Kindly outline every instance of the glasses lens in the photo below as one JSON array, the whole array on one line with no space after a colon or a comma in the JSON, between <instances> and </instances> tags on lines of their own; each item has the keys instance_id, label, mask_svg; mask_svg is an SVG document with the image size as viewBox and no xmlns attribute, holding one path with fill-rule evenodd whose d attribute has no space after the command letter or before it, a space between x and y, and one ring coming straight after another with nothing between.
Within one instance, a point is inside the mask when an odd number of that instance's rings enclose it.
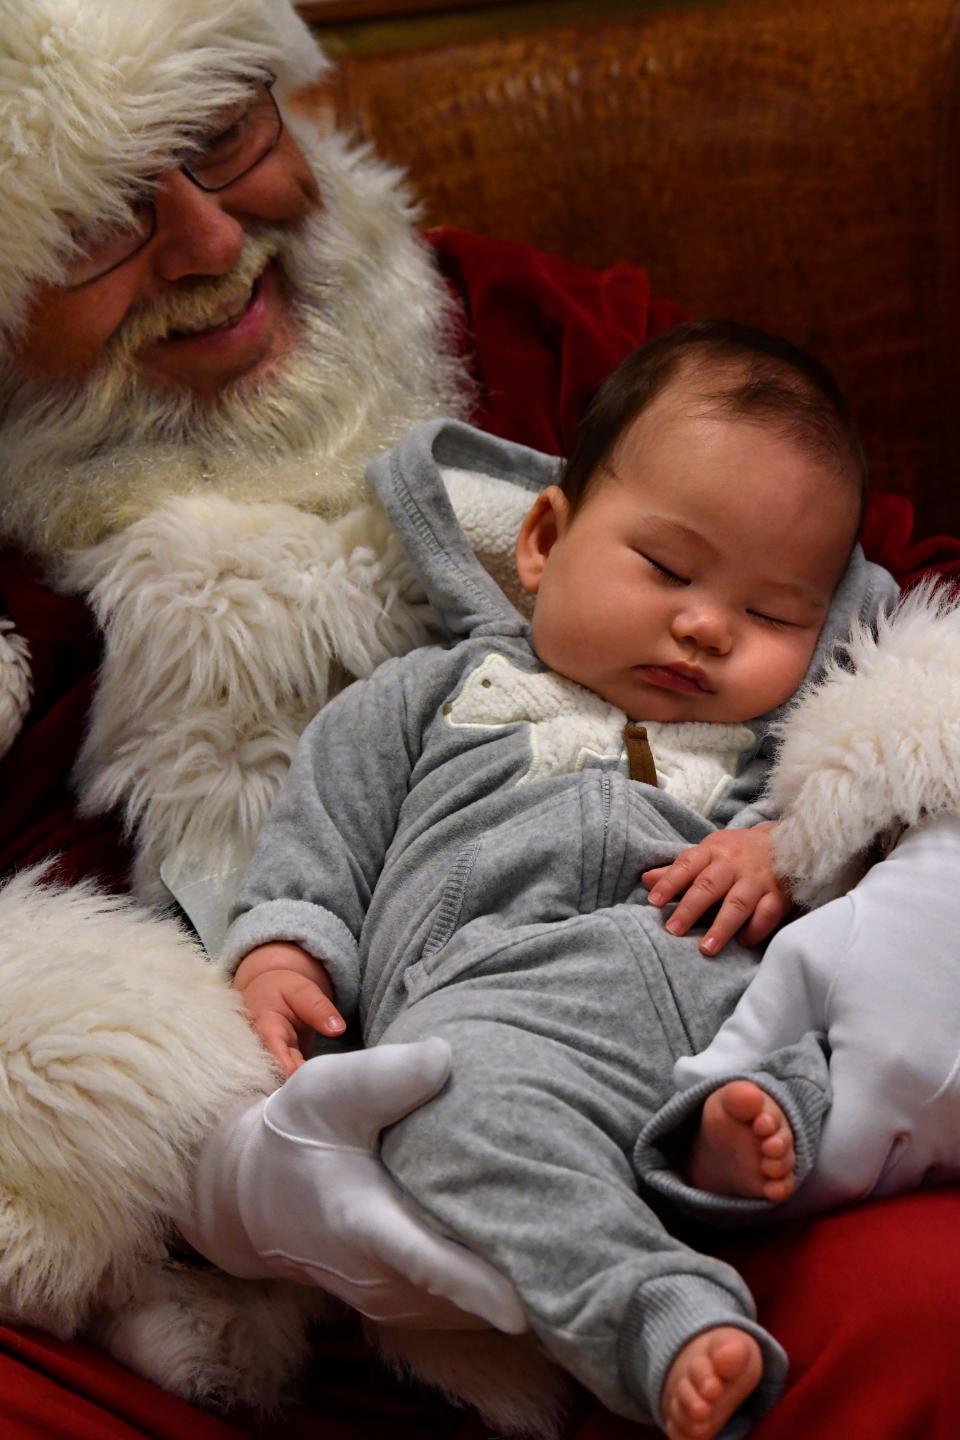
<instances>
[{"instance_id":1,"label":"glasses lens","mask_svg":"<svg viewBox=\"0 0 960 1440\"><path fill-rule=\"evenodd\" d=\"M277 144L283 131L283 121L270 89L272 82L258 82L252 94L217 117L198 147L198 151L182 168L188 177L202 189L212 191L223 189L246 174L270 154ZM73 232L74 256L68 261L64 284L65 289L77 289L101 277L124 263L148 243L156 230L156 209L151 199L133 207L133 218L130 226L107 231L103 229Z\"/></svg>"},{"instance_id":2,"label":"glasses lens","mask_svg":"<svg viewBox=\"0 0 960 1440\"><path fill-rule=\"evenodd\" d=\"M190 158L183 168L190 177L205 190L212 191L223 189L250 171L274 149L282 133L282 120L268 85L260 83L252 97L218 117L196 156Z\"/></svg>"},{"instance_id":3,"label":"glasses lens","mask_svg":"<svg viewBox=\"0 0 960 1440\"><path fill-rule=\"evenodd\" d=\"M73 241L77 249L75 256L68 262L65 279L65 288L76 288L89 283L125 262L149 241L154 230L155 216L152 202L146 201L134 206L131 226L106 231L102 230L73 232Z\"/></svg>"}]
</instances>

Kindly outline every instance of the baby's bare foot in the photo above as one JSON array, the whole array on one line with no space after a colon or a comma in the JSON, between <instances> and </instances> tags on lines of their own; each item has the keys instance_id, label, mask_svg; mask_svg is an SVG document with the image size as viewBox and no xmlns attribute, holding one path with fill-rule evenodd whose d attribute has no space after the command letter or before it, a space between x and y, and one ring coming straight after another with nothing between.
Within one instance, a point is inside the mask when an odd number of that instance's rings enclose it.
<instances>
[{"instance_id":1,"label":"baby's bare foot","mask_svg":"<svg viewBox=\"0 0 960 1440\"><path fill-rule=\"evenodd\" d=\"M791 1128L781 1108L769 1095L753 1082L738 1079L720 1087L709 1095L703 1107L699 1129L692 1143L686 1171L688 1180L696 1188L718 1194L763 1199L774 1204L787 1199L795 1189L795 1154Z\"/></svg>"},{"instance_id":2,"label":"baby's bare foot","mask_svg":"<svg viewBox=\"0 0 960 1440\"><path fill-rule=\"evenodd\" d=\"M755 1389L762 1375L762 1359L759 1346L752 1336L734 1327L723 1326L709 1330L697 1336L680 1351L669 1369L661 1397L663 1423L669 1440L711 1440L738 1407Z\"/></svg>"}]
</instances>

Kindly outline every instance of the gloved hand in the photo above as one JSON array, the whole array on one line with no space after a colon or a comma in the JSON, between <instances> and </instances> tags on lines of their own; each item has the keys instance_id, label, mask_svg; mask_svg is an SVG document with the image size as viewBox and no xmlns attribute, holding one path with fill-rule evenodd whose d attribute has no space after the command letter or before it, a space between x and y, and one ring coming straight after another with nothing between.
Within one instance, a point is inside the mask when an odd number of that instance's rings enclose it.
<instances>
[{"instance_id":1,"label":"gloved hand","mask_svg":"<svg viewBox=\"0 0 960 1440\"><path fill-rule=\"evenodd\" d=\"M465 1248L421 1224L381 1165L377 1153L379 1132L439 1091L449 1072L452 1058L446 1041L434 1038L411 1044L389 1045L307 1061L275 1094L231 1111L203 1144L196 1166L193 1213L174 1218L182 1235L198 1252L227 1272L242 1278L281 1278L323 1288L374 1320L408 1328L477 1329L488 1325L513 1334L527 1329L520 1301L511 1283Z\"/></svg>"}]
</instances>

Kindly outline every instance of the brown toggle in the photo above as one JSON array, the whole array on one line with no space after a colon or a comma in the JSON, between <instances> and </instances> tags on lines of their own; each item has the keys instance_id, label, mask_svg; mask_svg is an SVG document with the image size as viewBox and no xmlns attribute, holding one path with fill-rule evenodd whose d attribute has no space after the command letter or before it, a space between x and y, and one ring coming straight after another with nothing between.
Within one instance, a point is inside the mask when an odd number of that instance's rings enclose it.
<instances>
[{"instance_id":1,"label":"brown toggle","mask_svg":"<svg viewBox=\"0 0 960 1440\"><path fill-rule=\"evenodd\" d=\"M624 736L628 758L630 778L656 787L658 783L655 762L645 726L629 721L624 728Z\"/></svg>"}]
</instances>

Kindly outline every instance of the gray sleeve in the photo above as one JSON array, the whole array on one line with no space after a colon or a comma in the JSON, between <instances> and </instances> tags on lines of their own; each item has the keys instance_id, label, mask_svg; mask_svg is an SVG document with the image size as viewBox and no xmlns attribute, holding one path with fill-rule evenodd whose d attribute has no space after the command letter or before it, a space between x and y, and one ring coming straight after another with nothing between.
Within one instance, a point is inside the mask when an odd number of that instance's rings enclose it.
<instances>
[{"instance_id":1,"label":"gray sleeve","mask_svg":"<svg viewBox=\"0 0 960 1440\"><path fill-rule=\"evenodd\" d=\"M725 826L721 827L729 829L748 828L764 823L776 821L778 817L777 813L770 800L763 796L753 803L747 804L736 810Z\"/></svg>"},{"instance_id":2,"label":"gray sleeve","mask_svg":"<svg viewBox=\"0 0 960 1440\"><path fill-rule=\"evenodd\" d=\"M419 724L407 714L408 668L398 661L384 664L369 681L356 682L324 708L303 734L283 790L260 835L231 915L222 961L230 972L254 946L279 940L297 944L326 965L334 984L336 1004L347 1020L355 1009L359 987L358 941L369 902L395 831L419 740Z\"/></svg>"},{"instance_id":3,"label":"gray sleeve","mask_svg":"<svg viewBox=\"0 0 960 1440\"><path fill-rule=\"evenodd\" d=\"M777 812L765 792L767 783L773 764L774 743L771 737L764 737L756 755L744 766L709 818L720 828L747 828L779 818Z\"/></svg>"}]
</instances>

